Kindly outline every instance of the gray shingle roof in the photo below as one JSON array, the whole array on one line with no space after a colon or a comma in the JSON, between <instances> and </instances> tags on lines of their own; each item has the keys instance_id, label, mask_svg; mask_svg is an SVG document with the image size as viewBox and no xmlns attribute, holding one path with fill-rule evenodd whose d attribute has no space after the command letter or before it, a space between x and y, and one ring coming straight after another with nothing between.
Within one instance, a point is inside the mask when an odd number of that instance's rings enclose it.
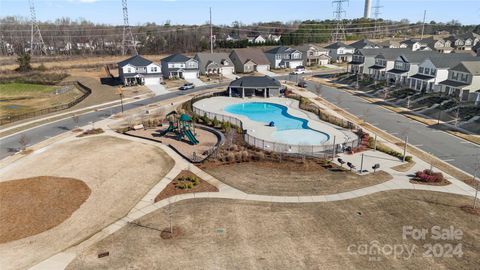
<instances>
[{"instance_id":1,"label":"gray shingle roof","mask_svg":"<svg viewBox=\"0 0 480 270\"><path fill-rule=\"evenodd\" d=\"M270 65L269 61L262 50L258 48L244 48L240 49L234 49L231 54L235 53L242 64L244 64L248 61L251 60L257 64L258 65Z\"/></svg>"},{"instance_id":2,"label":"gray shingle roof","mask_svg":"<svg viewBox=\"0 0 480 270\"><path fill-rule=\"evenodd\" d=\"M404 53L412 52L410 51L412 50L405 48L379 48L375 49L359 49L355 51L365 56L375 56L380 54L387 55L391 55L389 54L396 55L395 58Z\"/></svg>"},{"instance_id":3,"label":"gray shingle roof","mask_svg":"<svg viewBox=\"0 0 480 270\"><path fill-rule=\"evenodd\" d=\"M450 68L455 66L459 64L460 62L465 61L480 61L480 58L471 55L463 54L458 54L453 53L449 54L441 54L427 58L434 64L436 68Z\"/></svg>"},{"instance_id":4,"label":"gray shingle roof","mask_svg":"<svg viewBox=\"0 0 480 270\"><path fill-rule=\"evenodd\" d=\"M171 55L160 60L163 62L171 62L182 63L192 59L182 54L174 54L172 55Z\"/></svg>"},{"instance_id":5,"label":"gray shingle roof","mask_svg":"<svg viewBox=\"0 0 480 270\"><path fill-rule=\"evenodd\" d=\"M462 72L466 72L470 73L475 76L480 76L480 61L462 61L462 62L455 66L450 70L453 70Z\"/></svg>"},{"instance_id":6,"label":"gray shingle roof","mask_svg":"<svg viewBox=\"0 0 480 270\"><path fill-rule=\"evenodd\" d=\"M198 64L205 66L213 62L219 65L227 67L233 67L233 65L232 61L227 53L197 53L195 57L200 63Z\"/></svg>"},{"instance_id":7,"label":"gray shingle roof","mask_svg":"<svg viewBox=\"0 0 480 270\"><path fill-rule=\"evenodd\" d=\"M341 47L350 48L354 48L350 46L345 44L345 43L340 42L336 42L334 43L333 43L325 47L327 49L337 49Z\"/></svg>"},{"instance_id":8,"label":"gray shingle roof","mask_svg":"<svg viewBox=\"0 0 480 270\"><path fill-rule=\"evenodd\" d=\"M147 66L152 63L154 63L151 61L146 59L139 55L135 55L131 57L118 63L118 66L121 67L126 66L124 65L130 64L134 66Z\"/></svg>"},{"instance_id":9,"label":"gray shingle roof","mask_svg":"<svg viewBox=\"0 0 480 270\"><path fill-rule=\"evenodd\" d=\"M280 82L272 77L266 76L260 77L262 76L245 76L231 82L229 87L242 87L263 88L277 88L281 86Z\"/></svg>"},{"instance_id":10,"label":"gray shingle roof","mask_svg":"<svg viewBox=\"0 0 480 270\"><path fill-rule=\"evenodd\" d=\"M265 53L272 54L276 54L291 53L297 50L290 47L282 46L277 46L279 47L275 47L269 50L265 51Z\"/></svg>"},{"instance_id":11,"label":"gray shingle roof","mask_svg":"<svg viewBox=\"0 0 480 270\"><path fill-rule=\"evenodd\" d=\"M366 47L370 47L374 48L376 47L380 47L380 46L366 39L362 39L350 44L349 46L353 47L357 49L362 49Z\"/></svg>"}]
</instances>

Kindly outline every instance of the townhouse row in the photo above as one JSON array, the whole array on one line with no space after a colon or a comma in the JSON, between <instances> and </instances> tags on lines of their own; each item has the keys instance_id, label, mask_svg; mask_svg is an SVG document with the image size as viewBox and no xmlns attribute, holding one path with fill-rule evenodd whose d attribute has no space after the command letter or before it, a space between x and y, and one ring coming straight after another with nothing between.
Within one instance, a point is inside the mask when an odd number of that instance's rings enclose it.
<instances>
[{"instance_id":1,"label":"townhouse row","mask_svg":"<svg viewBox=\"0 0 480 270\"><path fill-rule=\"evenodd\" d=\"M452 53L446 54L433 51L414 51L404 48L382 48L380 49L358 49L352 55L352 59L347 66L347 72L371 78L376 81L384 81L387 86L394 86L412 89L423 93L439 92L454 96L464 101L480 102L480 58L469 54L459 53Z\"/></svg>"}]
</instances>

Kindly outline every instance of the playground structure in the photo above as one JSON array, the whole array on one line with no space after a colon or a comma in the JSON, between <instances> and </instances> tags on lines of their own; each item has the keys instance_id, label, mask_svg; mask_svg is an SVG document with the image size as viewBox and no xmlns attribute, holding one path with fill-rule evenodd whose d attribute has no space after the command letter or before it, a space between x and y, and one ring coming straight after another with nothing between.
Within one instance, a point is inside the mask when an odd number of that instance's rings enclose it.
<instances>
[{"instance_id":1,"label":"playground structure","mask_svg":"<svg viewBox=\"0 0 480 270\"><path fill-rule=\"evenodd\" d=\"M190 143L194 145L199 144L199 142L195 135L196 134L195 130L195 126L191 117L186 114L182 114L179 118L176 111L173 111L166 115L169 122L168 128L160 133L160 136L164 136L170 133L174 133L177 140L181 141L186 137Z\"/></svg>"}]
</instances>

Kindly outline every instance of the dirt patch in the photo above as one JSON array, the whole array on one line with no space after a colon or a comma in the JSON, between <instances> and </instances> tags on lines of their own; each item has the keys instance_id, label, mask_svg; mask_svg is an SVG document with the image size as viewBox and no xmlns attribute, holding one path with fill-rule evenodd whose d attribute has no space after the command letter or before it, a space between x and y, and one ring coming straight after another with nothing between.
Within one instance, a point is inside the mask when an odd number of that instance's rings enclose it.
<instances>
[{"instance_id":1,"label":"dirt patch","mask_svg":"<svg viewBox=\"0 0 480 270\"><path fill-rule=\"evenodd\" d=\"M379 184L392 179L392 176L385 172L381 171L374 174L363 175L361 176L345 170L337 169L329 170L313 162L309 162L305 164L298 163L268 162L258 162L236 163L227 165L213 166L206 166L202 167L205 171L225 183L247 193L266 195L288 196L303 195L319 195L343 192L374 185Z\"/></svg>"},{"instance_id":2,"label":"dirt patch","mask_svg":"<svg viewBox=\"0 0 480 270\"><path fill-rule=\"evenodd\" d=\"M416 162L415 161L411 161L403 164L392 167L392 169L397 171L400 172L406 172L408 171L415 166Z\"/></svg>"},{"instance_id":3,"label":"dirt patch","mask_svg":"<svg viewBox=\"0 0 480 270\"><path fill-rule=\"evenodd\" d=\"M377 269L477 269L480 250L480 221L478 217L464 212L458 208L471 202L470 198L449 194L421 191L406 191L402 190L379 193L351 200L323 203L283 204L216 199L198 199L182 201L173 205L174 217L173 224L185 230L182 236L166 241L161 239L159 231L169 226L167 209L160 209L136 221L153 229L147 229L133 225L128 225L80 254L66 269L193 269L320 269ZM425 240L403 239L402 234L404 225L419 229L431 229L433 225L446 229L451 226L464 232L461 240L433 240L430 233ZM372 241L378 241L378 245L400 245L417 246L410 259L382 253L363 255L348 249L352 244L354 249L366 244L369 248ZM459 257L426 257L424 244L455 245L462 244L463 255ZM98 259L98 251L113 251L109 257Z\"/></svg>"},{"instance_id":4,"label":"dirt patch","mask_svg":"<svg viewBox=\"0 0 480 270\"><path fill-rule=\"evenodd\" d=\"M173 167L174 162L166 153L156 146L115 137L102 135L104 136L91 136L80 139L71 137L66 141L60 141L36 153L26 156L2 169L0 176L0 182L12 179L36 177L44 175L81 179L91 188L91 193L88 199L64 222L42 233L0 245L0 266L1 270L20 269L27 269L53 255L90 237L112 223L125 216Z\"/></svg>"},{"instance_id":5,"label":"dirt patch","mask_svg":"<svg viewBox=\"0 0 480 270\"><path fill-rule=\"evenodd\" d=\"M165 199L169 197L188 193L211 192L219 192L218 188L210 184L193 173L189 171L184 170L179 173L172 182L171 182L159 193L155 199L155 202ZM179 180L187 177L195 177L199 180L198 184L189 189L181 189L176 186Z\"/></svg>"},{"instance_id":6,"label":"dirt patch","mask_svg":"<svg viewBox=\"0 0 480 270\"><path fill-rule=\"evenodd\" d=\"M82 181L77 179L47 176L41 176L2 182L0 184L0 243L4 243L40 233L56 226L65 220L86 201L91 192L90 188Z\"/></svg>"},{"instance_id":7,"label":"dirt patch","mask_svg":"<svg viewBox=\"0 0 480 270\"><path fill-rule=\"evenodd\" d=\"M177 226L173 226L172 229L168 228L163 229L160 235L162 239L171 239L176 238L180 236L182 232L180 227Z\"/></svg>"}]
</instances>

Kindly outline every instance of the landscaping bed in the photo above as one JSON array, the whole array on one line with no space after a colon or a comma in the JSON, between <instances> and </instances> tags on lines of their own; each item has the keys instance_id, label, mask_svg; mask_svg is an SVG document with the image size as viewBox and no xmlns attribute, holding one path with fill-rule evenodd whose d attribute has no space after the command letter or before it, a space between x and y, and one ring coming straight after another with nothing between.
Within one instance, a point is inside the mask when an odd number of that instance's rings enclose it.
<instances>
[{"instance_id":1,"label":"landscaping bed","mask_svg":"<svg viewBox=\"0 0 480 270\"><path fill-rule=\"evenodd\" d=\"M179 173L156 197L155 202L174 196L182 194L190 193L209 192L218 192L218 188L210 184L193 173L189 171L184 170Z\"/></svg>"},{"instance_id":2,"label":"landscaping bed","mask_svg":"<svg viewBox=\"0 0 480 270\"><path fill-rule=\"evenodd\" d=\"M37 234L54 227L58 225L70 217L87 199L91 192L90 188L82 181L77 179L48 176L41 176L0 182L0 243L8 242Z\"/></svg>"}]
</instances>

